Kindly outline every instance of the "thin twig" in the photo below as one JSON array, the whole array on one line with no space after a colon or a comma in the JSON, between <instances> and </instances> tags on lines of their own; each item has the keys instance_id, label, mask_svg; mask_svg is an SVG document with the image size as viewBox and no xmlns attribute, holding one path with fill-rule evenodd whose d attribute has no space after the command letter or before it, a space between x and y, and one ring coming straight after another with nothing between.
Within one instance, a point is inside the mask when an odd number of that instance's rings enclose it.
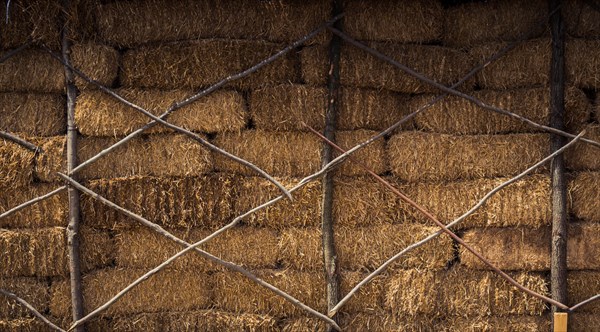
<instances>
[{"instance_id":1,"label":"thin twig","mask_svg":"<svg viewBox=\"0 0 600 332\"><path fill-rule=\"evenodd\" d=\"M51 328L57 331L66 332L66 331L54 324L45 317L30 304L28 302L14 294L3 289L0 289L0 294L1 294L16 301L20 304L26 308L31 312L39 319L45 323Z\"/></svg>"},{"instance_id":2,"label":"thin twig","mask_svg":"<svg viewBox=\"0 0 600 332\"><path fill-rule=\"evenodd\" d=\"M596 295L591 297L575 305L571 306L568 310L568 312L572 312L583 306L598 300L600 300L600 294L598 294Z\"/></svg>"},{"instance_id":3,"label":"thin twig","mask_svg":"<svg viewBox=\"0 0 600 332\"><path fill-rule=\"evenodd\" d=\"M26 148L36 153L43 152L43 150L39 147L34 144L23 139L13 134L4 131L0 131L0 138L4 139L9 140Z\"/></svg>"},{"instance_id":4,"label":"thin twig","mask_svg":"<svg viewBox=\"0 0 600 332\"><path fill-rule=\"evenodd\" d=\"M41 196L39 196L21 204L11 209L0 214L0 220L9 216L29 206L46 199L57 194L66 189L66 186L62 186L48 193Z\"/></svg>"},{"instance_id":5,"label":"thin twig","mask_svg":"<svg viewBox=\"0 0 600 332\"><path fill-rule=\"evenodd\" d=\"M467 244L447 227L454 225L458 220L455 221L447 226L442 223L435 217L415 202L406 196L384 179L362 163L352 158L349 159L359 165L386 187L391 190L404 201L411 205L424 215L435 223L447 234L477 257L503 278L516 287L530 295L563 309L568 309L568 306L533 291L517 282L486 259ZM537 167L560 153L580 139L586 133L584 131L575 137L576 138L559 150L535 165ZM346 151L329 140L311 127L307 125L306 126L316 135L339 151L343 153ZM341 300L336 307L336 311L331 310L329 313L330 316L334 315L342 304ZM485 200L494 194L490 193L484 197ZM513 178L510 183L502 184L505 186L517 180ZM526 173L520 173L518 177L523 177ZM536 168L530 168L525 172L529 172ZM470 214L475 210L472 208L467 214ZM465 213L459 220L465 219ZM479 207L483 204L484 200L478 204ZM500 189L496 188L494 193Z\"/></svg>"},{"instance_id":6,"label":"thin twig","mask_svg":"<svg viewBox=\"0 0 600 332\"><path fill-rule=\"evenodd\" d=\"M201 249L197 248L204 240L195 244L191 244L175 236L156 224L108 200L82 185L73 179L62 173L58 173L58 175L79 190L106 205L124 214L150 228L165 237L181 245L186 248L166 263L161 264L161 268L156 268L149 272L152 275L189 250L194 250L204 257L233 271L241 274L258 284L270 290L311 315L333 326L338 330L340 329L335 322L325 315L311 308L285 292L259 278L251 272L233 263L221 259ZM108 307L127 292L122 291L115 297L89 314L77 321L70 327L69 331L86 322L108 308ZM141 278L136 281L136 286L148 278Z\"/></svg>"},{"instance_id":7,"label":"thin twig","mask_svg":"<svg viewBox=\"0 0 600 332\"><path fill-rule=\"evenodd\" d=\"M540 130L570 138L576 137L577 136L564 131L540 124L520 115L514 113L494 106L489 105L474 97L454 89L454 88L445 86L402 64L388 56L356 40L344 33L332 27L328 27L333 33L339 36L352 45L367 52L376 57L398 68L421 81L431 85L447 93L464 98L485 109L512 117ZM590 139L581 138L580 140L597 147L600 147L600 143Z\"/></svg>"},{"instance_id":8,"label":"thin twig","mask_svg":"<svg viewBox=\"0 0 600 332\"><path fill-rule=\"evenodd\" d=\"M2 63L26 49L34 42L30 39L29 40L17 48L6 52L1 58L0 56L0 63Z\"/></svg>"}]
</instances>

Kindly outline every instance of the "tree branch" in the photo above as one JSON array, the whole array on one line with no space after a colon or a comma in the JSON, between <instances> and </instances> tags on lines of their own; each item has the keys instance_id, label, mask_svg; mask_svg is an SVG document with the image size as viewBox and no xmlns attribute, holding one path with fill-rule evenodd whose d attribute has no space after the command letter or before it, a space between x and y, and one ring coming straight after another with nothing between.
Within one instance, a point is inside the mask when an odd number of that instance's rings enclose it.
<instances>
[{"instance_id":1,"label":"tree branch","mask_svg":"<svg viewBox=\"0 0 600 332\"><path fill-rule=\"evenodd\" d=\"M46 318L30 304L28 302L14 294L5 290L1 289L0 290L0 294L1 294L7 297L16 301L21 305L28 309L31 312L39 319L45 323L51 328L57 331L63 332L67 332L51 322Z\"/></svg>"},{"instance_id":2,"label":"tree branch","mask_svg":"<svg viewBox=\"0 0 600 332\"><path fill-rule=\"evenodd\" d=\"M44 151L39 147L21 138L20 138L13 134L3 131L0 130L0 138L2 138L11 141L24 147L36 153L40 152Z\"/></svg>"},{"instance_id":3,"label":"tree branch","mask_svg":"<svg viewBox=\"0 0 600 332\"><path fill-rule=\"evenodd\" d=\"M59 193L67 188L66 186L62 186L48 193L41 196L39 196L21 204L11 209L0 214L0 220L9 216L25 208L38 202L46 199Z\"/></svg>"}]
</instances>

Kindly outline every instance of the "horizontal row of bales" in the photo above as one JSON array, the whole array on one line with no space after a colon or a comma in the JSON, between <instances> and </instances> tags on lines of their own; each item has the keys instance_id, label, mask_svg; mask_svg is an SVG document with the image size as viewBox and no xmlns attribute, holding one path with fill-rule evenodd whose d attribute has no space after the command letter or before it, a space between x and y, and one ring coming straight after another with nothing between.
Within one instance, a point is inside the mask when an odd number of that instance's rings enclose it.
<instances>
[{"instance_id":1,"label":"horizontal row of bales","mask_svg":"<svg viewBox=\"0 0 600 332\"><path fill-rule=\"evenodd\" d=\"M179 100L270 55L330 17L330 6L320 1L251 2L127 1L102 4L81 0L72 19L96 23L79 30L72 51L73 63L94 79L115 89L119 94L158 115ZM489 190L549 154L549 136L506 117L490 113L461 98L448 97L356 156L446 222L459 217ZM289 187L320 168L321 143L301 122L322 130L327 99L327 35L322 34L308 46L170 115L169 120L262 167ZM159 125L81 171L78 176L94 191L164 227L189 242L197 241L251 208L279 195L275 187L248 170ZM340 325L350 330L528 330L535 331L549 328L546 305L516 290L444 236L408 255L371 283L340 311ZM437 1L415 1L401 5L391 1L347 1L344 31L445 85L452 84L495 51L545 20L546 1L534 1L523 7L515 1L476 3L447 8ZM136 289L89 326L92 330L175 331L184 326L200 330L303 331L325 329L322 324L248 280L190 253ZM45 52L34 48L0 65L2 129L18 132L44 149L38 155L5 141L0 147L1 212L60 185L55 171L65 171L64 67ZM318 181L295 193L294 202L282 201L243 220L242 225L208 242L203 249L241 265L322 312L326 312L320 226L322 187ZM358 282L396 252L438 229L371 179L359 167L346 163L336 171L334 199L335 236L341 270L341 294L345 294ZM491 199L484 208L457 226L464 239L525 285L548 295L550 182L546 167ZM62 193L1 221L0 246L2 250L0 287L15 291L65 327L70 323L70 304L65 231L67 216L66 194ZM132 281L182 248L137 225L130 219L84 196L82 201L84 293L88 313ZM342 95L336 134L338 143L347 149L377 133L434 98L436 90L345 44L341 61ZM459 88L486 102L548 125L550 40L544 28L538 34ZM600 182L598 150L580 143L567 154L570 211L573 221L569 246L569 293L572 304L600 292L598 255L600 246L594 238L600 218L597 189ZM589 138L600 140L599 70L597 17L582 0L565 7L567 30L567 127L572 133L587 128ZM78 158L84 161L146 123L148 119L79 79L75 120L80 134ZM2 302L0 330L43 330L43 326L13 302ZM599 305L590 305L572 317L574 331L597 325ZM52 23L35 20L35 36L57 47ZM1 32L2 48L17 47L25 38Z\"/></svg>"}]
</instances>

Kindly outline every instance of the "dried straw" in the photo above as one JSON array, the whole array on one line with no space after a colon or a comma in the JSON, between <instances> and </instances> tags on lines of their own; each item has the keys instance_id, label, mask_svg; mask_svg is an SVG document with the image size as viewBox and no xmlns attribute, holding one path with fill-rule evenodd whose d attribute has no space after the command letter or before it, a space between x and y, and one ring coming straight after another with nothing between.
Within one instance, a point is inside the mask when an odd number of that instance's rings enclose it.
<instances>
[{"instance_id":1,"label":"dried straw","mask_svg":"<svg viewBox=\"0 0 600 332\"><path fill-rule=\"evenodd\" d=\"M573 271L568 274L567 287L569 303L573 305L585 300L592 296L600 293L600 273L597 271ZM600 310L600 302L596 301L581 307L577 312L587 312L597 314L598 310Z\"/></svg>"},{"instance_id":2,"label":"dried straw","mask_svg":"<svg viewBox=\"0 0 600 332\"><path fill-rule=\"evenodd\" d=\"M75 119L80 133L90 136L122 136L127 135L149 122L147 117L101 91L86 91L78 96ZM240 94L234 91L219 91L178 110L168 117L169 122L192 131L209 133L239 130L245 126L247 118L244 99ZM128 89L119 89L116 93L158 116L174 103L183 100L194 93L190 90L175 90L171 91ZM172 130L160 125L145 131L149 133L157 133L172 132Z\"/></svg>"},{"instance_id":3,"label":"dried straw","mask_svg":"<svg viewBox=\"0 0 600 332\"><path fill-rule=\"evenodd\" d=\"M321 208L322 186L320 181L314 181L304 186L293 194L293 201L285 200L280 200L274 204L251 215L244 220L245 223L256 226L273 228L279 230L291 227L316 226L320 224L321 220ZM256 177L246 177L242 179L238 189L239 196L234 200L235 210L235 214L239 215L280 195L280 192L269 182L262 178ZM301 179L293 178L277 178L281 183L288 188L298 183Z\"/></svg>"},{"instance_id":4,"label":"dried straw","mask_svg":"<svg viewBox=\"0 0 600 332\"><path fill-rule=\"evenodd\" d=\"M211 39L153 46L149 46L127 51L123 57L121 81L124 87L154 88L163 89L196 89L210 85L228 76L246 69L257 63L281 49L283 45L261 41ZM232 83L235 87L244 89L257 88L262 86L278 84L294 80L295 76L294 63L292 56L288 56L279 59L261 69L249 77Z\"/></svg>"},{"instance_id":5,"label":"dried straw","mask_svg":"<svg viewBox=\"0 0 600 332\"><path fill-rule=\"evenodd\" d=\"M436 89L399 70L393 66L374 57L361 50L351 46L346 46L341 49L340 75L342 85L383 89L409 93L436 92ZM396 44L376 42L370 42L368 45L400 62L408 65L415 70L445 85L449 85L458 80L472 68L472 61L468 55L460 51L439 46L415 45ZM302 60L302 77L308 84L325 84L329 67L327 60L327 49L323 47L310 47L304 49L301 54Z\"/></svg>"},{"instance_id":6,"label":"dried straw","mask_svg":"<svg viewBox=\"0 0 600 332\"><path fill-rule=\"evenodd\" d=\"M564 20L567 33L573 37L596 38L600 35L600 27L597 23L600 19L600 13L589 5L590 1L580 0L571 0L562 5L562 13Z\"/></svg>"},{"instance_id":7,"label":"dried straw","mask_svg":"<svg viewBox=\"0 0 600 332\"><path fill-rule=\"evenodd\" d=\"M344 19L344 29L353 37L360 40L376 40L402 42L429 42L440 40L442 32L444 11L441 3L437 1L423 0L399 3L391 0L372 2L354 0L347 3L344 9L346 15Z\"/></svg>"},{"instance_id":8,"label":"dried straw","mask_svg":"<svg viewBox=\"0 0 600 332\"><path fill-rule=\"evenodd\" d=\"M443 39L445 44L458 47L467 47L491 41L510 41L515 40L534 29L538 30L537 35L541 34L543 30L538 23L546 18L548 10L546 2L541 0L530 1L526 3L516 0L495 0L483 2L467 2L449 9L445 12L444 33Z\"/></svg>"},{"instance_id":9,"label":"dried straw","mask_svg":"<svg viewBox=\"0 0 600 332\"><path fill-rule=\"evenodd\" d=\"M0 227L15 228L37 228L59 226L67 227L67 197L66 192L63 192L36 203L5 218L0 219ZM14 187L3 189L0 199L0 213L4 212L23 203L54 190L57 186L41 183L37 183L26 187L14 188Z\"/></svg>"},{"instance_id":10,"label":"dried straw","mask_svg":"<svg viewBox=\"0 0 600 332\"><path fill-rule=\"evenodd\" d=\"M567 41L565 52L565 73L567 80L583 88L592 89L596 89L600 88L600 40L571 39Z\"/></svg>"},{"instance_id":11,"label":"dried straw","mask_svg":"<svg viewBox=\"0 0 600 332\"><path fill-rule=\"evenodd\" d=\"M600 148L594 147L588 144L583 144L579 143L565 152L565 158L568 168L572 170L584 171L587 170L600 170ZM590 124L585 129L587 130L585 137L595 140L600 140L600 125L596 124Z\"/></svg>"},{"instance_id":12,"label":"dried straw","mask_svg":"<svg viewBox=\"0 0 600 332\"><path fill-rule=\"evenodd\" d=\"M568 234L568 250L567 263L570 270L579 270L592 269L596 270L600 269L600 241L597 235L600 234L600 224L594 223L573 223L569 225Z\"/></svg>"},{"instance_id":13,"label":"dried straw","mask_svg":"<svg viewBox=\"0 0 600 332\"><path fill-rule=\"evenodd\" d=\"M12 57L0 64L0 91L46 92L62 93L65 83L63 66L44 51L36 49L28 49Z\"/></svg>"},{"instance_id":14,"label":"dried straw","mask_svg":"<svg viewBox=\"0 0 600 332\"><path fill-rule=\"evenodd\" d=\"M123 46L132 46L150 42L178 41L187 39L210 38L264 39L278 41L292 41L306 34L315 27L328 19L331 11L329 2L315 0L303 1L268 2L258 0L244 1L235 0L202 2L187 0L171 1L167 3L158 0L141 1L112 2L98 7L98 26L100 34L105 41ZM324 38L317 39L323 43Z\"/></svg>"},{"instance_id":15,"label":"dried straw","mask_svg":"<svg viewBox=\"0 0 600 332\"><path fill-rule=\"evenodd\" d=\"M406 132L393 136L388 143L388 160L392 172L402 180L411 181L447 181L485 177L494 177L514 175L538 161L544 157L549 147L548 136L541 134L529 134L456 136L416 132Z\"/></svg>"},{"instance_id":16,"label":"dried straw","mask_svg":"<svg viewBox=\"0 0 600 332\"><path fill-rule=\"evenodd\" d=\"M336 248L339 266L344 269L357 270L372 270L378 267L396 253L415 241L419 240L436 231L436 228L416 224L398 225L385 225L369 226L371 227L337 227L335 230ZM289 228L282 231L280 246L282 263L295 269L308 270L318 270L323 268L321 233L318 229ZM452 241L444 236L438 238L428 245L421 247L395 265L404 268L432 269L444 267L453 257Z\"/></svg>"},{"instance_id":17,"label":"dried straw","mask_svg":"<svg viewBox=\"0 0 600 332\"><path fill-rule=\"evenodd\" d=\"M395 207L396 197L391 192L369 177L336 177L334 180L334 194L333 213L336 225L356 227L357 226L365 226L387 224L395 221L392 217ZM404 220L398 220L398 222L404 222Z\"/></svg>"},{"instance_id":18,"label":"dried straw","mask_svg":"<svg viewBox=\"0 0 600 332\"><path fill-rule=\"evenodd\" d=\"M0 15L3 23L0 32L0 49L15 48L20 46L28 41L28 39L39 39L40 41L48 44L54 48L58 48L60 44L60 11L61 7L59 2L52 0L39 0L35 1L17 0L11 0L9 6L4 5L0 7ZM8 23L4 23L7 16L6 8L9 7Z\"/></svg>"},{"instance_id":19,"label":"dried straw","mask_svg":"<svg viewBox=\"0 0 600 332\"><path fill-rule=\"evenodd\" d=\"M49 330L48 326L37 318L20 318L16 319L0 319L0 330L4 331L19 332L28 332L47 331Z\"/></svg>"},{"instance_id":20,"label":"dried straw","mask_svg":"<svg viewBox=\"0 0 600 332\"><path fill-rule=\"evenodd\" d=\"M162 312L176 308L184 311L206 308L211 305L213 292L213 279L208 275L191 270L182 270L166 269L154 275L125 295L105 312L103 316L122 315L128 315L143 312ZM104 303L131 282L146 272L145 270L135 269L105 269L96 271L83 277L84 310L88 312ZM54 282L51 287L51 293L50 312L56 317L67 317L70 313L70 296L68 279Z\"/></svg>"},{"instance_id":21,"label":"dried straw","mask_svg":"<svg viewBox=\"0 0 600 332\"><path fill-rule=\"evenodd\" d=\"M427 317L406 317L402 320L393 321L388 312L381 310L349 314L342 312L337 316L344 331L353 332L361 332L365 331L374 332L387 332L391 331L418 332L430 330L435 327L436 330L440 330L440 326L438 322ZM327 327L321 321L308 317L295 318L287 319L282 322L281 332L306 332L310 331L319 332L327 332Z\"/></svg>"},{"instance_id":22,"label":"dried straw","mask_svg":"<svg viewBox=\"0 0 600 332\"><path fill-rule=\"evenodd\" d=\"M576 217L582 220L590 222L600 222L600 209L598 206L598 188L600 188L600 173L596 172L579 172L570 183L569 188L569 197L571 201L571 210Z\"/></svg>"},{"instance_id":23,"label":"dried straw","mask_svg":"<svg viewBox=\"0 0 600 332\"><path fill-rule=\"evenodd\" d=\"M137 214L142 215L146 218L162 226L170 228L183 228L202 227L212 229L220 227L232 218L235 178L224 174L217 174L200 177L171 178L139 177L94 180L89 182L89 188L104 197ZM95 227L119 229L128 228L137 224L125 216L85 195L82 199L82 216L85 224Z\"/></svg>"},{"instance_id":24,"label":"dried straw","mask_svg":"<svg viewBox=\"0 0 600 332\"><path fill-rule=\"evenodd\" d=\"M448 322L448 331L481 332L507 332L516 331L531 332L546 331L550 330L550 319L542 316L493 316L489 317L465 318L460 317L453 319Z\"/></svg>"},{"instance_id":25,"label":"dried straw","mask_svg":"<svg viewBox=\"0 0 600 332\"><path fill-rule=\"evenodd\" d=\"M117 77L119 61L119 52L115 49L109 46L91 43L84 43L82 44L76 44L71 47L71 61L74 67L85 73L88 77L106 86L111 86ZM79 89L96 89L96 86L88 83L77 76L75 79L76 84Z\"/></svg>"},{"instance_id":26,"label":"dried straw","mask_svg":"<svg viewBox=\"0 0 600 332\"><path fill-rule=\"evenodd\" d=\"M51 136L64 134L66 130L66 122L65 101L64 97L58 94L18 93L0 93L0 118L2 118L2 122L0 122L0 130L12 132L18 132L28 136Z\"/></svg>"},{"instance_id":27,"label":"dried straw","mask_svg":"<svg viewBox=\"0 0 600 332\"><path fill-rule=\"evenodd\" d=\"M570 330L575 331L583 331L598 332L598 327L600 327L600 316L596 313L571 313L568 317L568 321Z\"/></svg>"},{"instance_id":28,"label":"dried straw","mask_svg":"<svg viewBox=\"0 0 600 332\"><path fill-rule=\"evenodd\" d=\"M27 185L32 182L33 166L35 155L33 152L13 142L2 139L0 142L0 172L3 176L0 176L0 189L4 190L9 188L22 187Z\"/></svg>"},{"instance_id":29,"label":"dried straw","mask_svg":"<svg viewBox=\"0 0 600 332\"><path fill-rule=\"evenodd\" d=\"M318 138L311 133L289 132L267 132L259 130L250 130L237 133L229 133L217 136L214 144L235 155L251 162L273 176L284 177L304 177L316 172L320 167L320 156L322 144ZM253 171L248 168L222 156L214 154L215 166L217 170L239 173L247 175L254 175Z\"/></svg>"},{"instance_id":30,"label":"dried straw","mask_svg":"<svg viewBox=\"0 0 600 332\"><path fill-rule=\"evenodd\" d=\"M388 170L385 160L385 141L381 139L374 142L368 146L353 154L353 158L367 166L374 172L378 174L382 174ZM336 132L336 144L346 150L347 150L363 142L376 135L379 132L368 130L356 130L352 131L340 131ZM349 161L347 161L337 169L337 174L348 176L366 175L367 171L357 164ZM335 151L334 158L341 154Z\"/></svg>"},{"instance_id":31,"label":"dried straw","mask_svg":"<svg viewBox=\"0 0 600 332\"><path fill-rule=\"evenodd\" d=\"M419 129L441 133L458 134L487 134L535 132L536 130L520 121L497 113L492 113L460 97L450 96L432 106L427 112L418 114L415 118L415 123ZM485 90L473 92L473 96L487 104L507 110L523 116L541 124L548 125L550 117L550 96L548 88L534 88L503 91ZM590 103L583 91L576 88L568 88L565 94L565 123L569 132L579 132L590 117ZM417 107L426 103L434 97L433 95L423 95L411 99L410 103Z\"/></svg>"},{"instance_id":32,"label":"dried straw","mask_svg":"<svg viewBox=\"0 0 600 332\"><path fill-rule=\"evenodd\" d=\"M279 250L278 246L279 240L276 232L268 229L243 226L228 231L199 247L223 259L250 268L274 268L277 263ZM148 269L157 266L181 250L180 246L151 230L145 229L137 229L133 230L125 230L117 234L116 239L117 248L116 253L116 262L119 267ZM187 268L206 272L211 271L222 270L221 266L213 263L194 253L190 253L174 262L172 266L176 268ZM211 231L196 229L192 229L188 231L176 231L172 233L190 243L194 243L209 235Z\"/></svg>"},{"instance_id":33,"label":"dried straw","mask_svg":"<svg viewBox=\"0 0 600 332\"><path fill-rule=\"evenodd\" d=\"M47 310L49 302L49 287L46 282L33 278L0 278L0 288L18 295L20 297L29 303L40 312L43 312ZM14 300L4 298L0 300L0 318L7 318L30 317L32 313L24 307L20 305Z\"/></svg>"}]
</instances>

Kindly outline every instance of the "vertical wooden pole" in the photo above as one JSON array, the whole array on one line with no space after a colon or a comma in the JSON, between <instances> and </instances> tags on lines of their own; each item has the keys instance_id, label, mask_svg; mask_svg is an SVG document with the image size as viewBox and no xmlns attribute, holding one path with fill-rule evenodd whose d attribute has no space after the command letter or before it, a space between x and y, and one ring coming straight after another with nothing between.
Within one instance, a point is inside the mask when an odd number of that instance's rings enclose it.
<instances>
[{"instance_id":1,"label":"vertical wooden pole","mask_svg":"<svg viewBox=\"0 0 600 332\"><path fill-rule=\"evenodd\" d=\"M68 196L69 212L67 232L68 250L73 321L76 321L84 316L83 305L80 259L79 231L80 227L80 200L79 191L68 184ZM73 72L69 68L65 66L65 78L67 109L67 167L69 174L77 165L77 129L74 117L77 90L75 85ZM69 18L70 6L70 0L63 0L63 23L61 36L62 40L62 56L65 63L70 64L70 53L69 28L70 22ZM86 329L82 326L75 329L75 331L81 332Z\"/></svg>"},{"instance_id":2,"label":"vertical wooden pole","mask_svg":"<svg viewBox=\"0 0 600 332\"><path fill-rule=\"evenodd\" d=\"M339 300L339 275L334 238L333 215L333 173L326 173L323 178L322 219L322 240L326 281L328 311L335 307ZM335 133L340 93L339 70L341 39L337 36L333 34L329 49L328 97L325 124L324 136L335 142ZM324 142L322 153L322 167L333 159L333 148L328 144ZM333 9L332 16L334 17L342 12L342 0L333 0ZM341 19L334 24L337 29L341 29ZM332 327L328 326L328 331L332 331ZM337 321L334 316L333 319Z\"/></svg>"},{"instance_id":3,"label":"vertical wooden pole","mask_svg":"<svg viewBox=\"0 0 600 332\"><path fill-rule=\"evenodd\" d=\"M552 298L562 303L567 303L567 231L568 215L566 197L566 184L564 158L562 154L553 159L551 166L552 184L552 242L551 275L551 290ZM565 130L564 117L564 29L560 8L550 18L550 23L552 35L552 56L550 78L550 126L561 130ZM565 144L565 137L552 134L551 139L551 152L556 151ZM551 12L561 5L561 0L549 0L549 11ZM557 308L552 306L552 313L557 312Z\"/></svg>"}]
</instances>

